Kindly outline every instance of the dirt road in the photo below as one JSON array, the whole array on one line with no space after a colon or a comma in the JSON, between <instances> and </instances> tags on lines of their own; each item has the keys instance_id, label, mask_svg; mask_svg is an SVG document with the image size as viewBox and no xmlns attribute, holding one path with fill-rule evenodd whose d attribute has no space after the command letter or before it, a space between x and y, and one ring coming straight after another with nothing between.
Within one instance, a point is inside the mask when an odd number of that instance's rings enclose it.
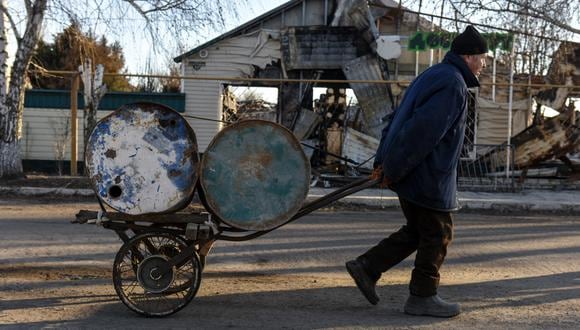
<instances>
[{"instance_id":1,"label":"dirt road","mask_svg":"<svg viewBox=\"0 0 580 330\"><path fill-rule=\"evenodd\" d=\"M402 313L412 262L408 259L382 277L378 291L382 301L376 306L369 305L360 294L344 270L344 262L358 254L401 225L403 218L399 211L347 212L317 212L258 239L239 243L218 242L209 257L200 291L191 304L177 314L161 319L144 318L128 310L117 298L111 282L111 267L114 256L122 243L113 233L93 225L75 225L68 223L79 209L97 209L94 203L56 203L52 201L31 203L25 200L0 199L0 326L15 328L59 327L108 328L398 328L580 328L580 218L542 215L503 216L495 215L459 214L456 218L455 239L442 272L441 296L461 303L465 313L453 319L407 316Z\"/></svg>"}]
</instances>

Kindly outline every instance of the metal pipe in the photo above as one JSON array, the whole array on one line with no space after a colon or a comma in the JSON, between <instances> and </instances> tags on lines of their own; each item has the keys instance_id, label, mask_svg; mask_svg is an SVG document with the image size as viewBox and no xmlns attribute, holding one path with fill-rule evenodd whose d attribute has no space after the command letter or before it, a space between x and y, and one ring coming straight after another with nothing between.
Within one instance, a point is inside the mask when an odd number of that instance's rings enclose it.
<instances>
[{"instance_id":1,"label":"metal pipe","mask_svg":"<svg viewBox=\"0 0 580 330\"><path fill-rule=\"evenodd\" d=\"M415 52L415 77L418 76L419 66L419 52L417 52L419 51Z\"/></svg>"},{"instance_id":2,"label":"metal pipe","mask_svg":"<svg viewBox=\"0 0 580 330\"><path fill-rule=\"evenodd\" d=\"M368 177L359 180L345 187L338 189L331 193L319 198L312 202L302 207L301 209L291 220L297 219L306 215L314 211L332 203L346 196L350 195L359 191L370 187L380 182L380 180L374 180Z\"/></svg>"},{"instance_id":3,"label":"metal pipe","mask_svg":"<svg viewBox=\"0 0 580 330\"><path fill-rule=\"evenodd\" d=\"M302 3L302 25L304 26L306 22L306 0L303 0Z\"/></svg>"},{"instance_id":4,"label":"metal pipe","mask_svg":"<svg viewBox=\"0 0 580 330\"><path fill-rule=\"evenodd\" d=\"M399 14L397 16L396 25L396 35L400 35L401 18L405 15L404 14L400 14L402 12L398 11ZM394 70L395 80L397 80L399 76L399 58L398 56L395 60L395 68ZM402 4L401 5L401 0L399 0L399 9L401 8ZM396 104L393 104L393 108L395 105Z\"/></svg>"},{"instance_id":5,"label":"metal pipe","mask_svg":"<svg viewBox=\"0 0 580 330\"><path fill-rule=\"evenodd\" d=\"M508 127L507 146L511 145L512 123L513 99L513 86L514 70L515 44L515 39L512 47L510 58L510 81L509 94L508 117ZM508 178L510 174L510 154L511 150L508 146L506 153L506 178Z\"/></svg>"},{"instance_id":6,"label":"metal pipe","mask_svg":"<svg viewBox=\"0 0 580 330\"><path fill-rule=\"evenodd\" d=\"M441 10L441 15L440 20L439 27L442 32L443 30L443 20L441 17L443 17L444 11L445 0L442 1ZM438 62L439 64L442 60L442 50L440 47L438 50ZM434 16L431 17L434 18Z\"/></svg>"},{"instance_id":7,"label":"metal pipe","mask_svg":"<svg viewBox=\"0 0 580 330\"><path fill-rule=\"evenodd\" d=\"M78 147L78 143L77 139L78 133L78 92L80 81L80 76L78 73L73 76L72 80L72 84L70 97L71 107L71 146L70 173L72 177L78 175L77 163Z\"/></svg>"},{"instance_id":8,"label":"metal pipe","mask_svg":"<svg viewBox=\"0 0 580 330\"><path fill-rule=\"evenodd\" d=\"M415 52L415 76L418 76L419 70L419 51ZM419 31L420 17L420 13L422 6L422 0L420 0L419 3L419 10L418 10L416 19L417 19L416 25L416 29L417 33Z\"/></svg>"},{"instance_id":9,"label":"metal pipe","mask_svg":"<svg viewBox=\"0 0 580 330\"><path fill-rule=\"evenodd\" d=\"M493 63L492 68L493 66L492 73L492 101L496 102L496 84L495 86L496 80L496 62L497 64L496 54L497 52L495 48L494 50Z\"/></svg>"},{"instance_id":10,"label":"metal pipe","mask_svg":"<svg viewBox=\"0 0 580 330\"><path fill-rule=\"evenodd\" d=\"M324 3L324 25L327 26L328 24L328 0L325 0Z\"/></svg>"},{"instance_id":11,"label":"metal pipe","mask_svg":"<svg viewBox=\"0 0 580 330\"><path fill-rule=\"evenodd\" d=\"M135 74L121 73L105 73L104 76L111 77L121 76L130 77L143 77L179 79L190 80L202 80L232 82L256 82L275 83L277 84L287 82L293 83L308 82L344 84L363 83L391 84L394 83L402 85L408 85L412 81L400 80L350 80L328 79L300 79L286 78L282 79L278 78L247 78L243 77L205 76L180 76L158 75ZM532 87L549 88L567 88L570 90L580 90L580 85L550 84L531 84L527 83L495 83L496 86ZM73 71L44 71L42 72L58 75L70 75L76 73ZM483 86L491 86L493 83L479 83ZM38 72L34 70L31 72Z\"/></svg>"},{"instance_id":12,"label":"metal pipe","mask_svg":"<svg viewBox=\"0 0 580 330\"><path fill-rule=\"evenodd\" d=\"M429 61L429 66L432 66L433 64L434 55L434 51L430 46L429 52L430 50ZM432 15L431 18L431 24L430 31L433 32L434 30L434 19Z\"/></svg>"},{"instance_id":13,"label":"metal pipe","mask_svg":"<svg viewBox=\"0 0 580 330\"><path fill-rule=\"evenodd\" d=\"M362 165L357 162L351 159L334 154L327 151L325 151L320 148L313 146L311 146L305 143L301 143L303 146L316 150L324 152L325 154L336 158L344 161L358 166L360 165Z\"/></svg>"}]
</instances>

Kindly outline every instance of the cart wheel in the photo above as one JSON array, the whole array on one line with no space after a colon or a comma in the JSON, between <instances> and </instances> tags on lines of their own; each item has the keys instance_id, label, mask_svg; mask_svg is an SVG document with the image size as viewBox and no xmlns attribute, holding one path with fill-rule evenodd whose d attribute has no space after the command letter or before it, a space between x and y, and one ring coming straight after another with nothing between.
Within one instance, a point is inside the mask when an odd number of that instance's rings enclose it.
<instances>
[{"instance_id":1,"label":"cart wheel","mask_svg":"<svg viewBox=\"0 0 580 330\"><path fill-rule=\"evenodd\" d=\"M202 267L197 253L192 254L191 258L171 268L165 273L158 272L167 264L170 259L181 252L187 245L183 239L166 233L147 233L136 236L123 245L116 256L113 267L113 277L114 287L120 299L129 309L146 316L161 317L175 313L187 305L195 296L199 288L201 280L201 271Z\"/></svg>"}]
</instances>

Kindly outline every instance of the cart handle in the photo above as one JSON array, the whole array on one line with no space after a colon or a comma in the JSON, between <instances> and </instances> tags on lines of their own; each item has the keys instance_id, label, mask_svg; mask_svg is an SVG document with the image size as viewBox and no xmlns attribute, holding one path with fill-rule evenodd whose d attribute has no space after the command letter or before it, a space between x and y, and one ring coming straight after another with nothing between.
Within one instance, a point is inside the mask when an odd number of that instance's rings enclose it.
<instances>
[{"instance_id":1,"label":"cart handle","mask_svg":"<svg viewBox=\"0 0 580 330\"><path fill-rule=\"evenodd\" d=\"M291 218L287 221L273 228L263 231L258 231L248 235L242 236L229 236L221 234L217 235L216 239L219 239L229 241L244 241L259 237L291 222L323 207L344 197L370 187L379 183L381 180L368 177L353 182L332 192L313 201L305 205Z\"/></svg>"}]
</instances>

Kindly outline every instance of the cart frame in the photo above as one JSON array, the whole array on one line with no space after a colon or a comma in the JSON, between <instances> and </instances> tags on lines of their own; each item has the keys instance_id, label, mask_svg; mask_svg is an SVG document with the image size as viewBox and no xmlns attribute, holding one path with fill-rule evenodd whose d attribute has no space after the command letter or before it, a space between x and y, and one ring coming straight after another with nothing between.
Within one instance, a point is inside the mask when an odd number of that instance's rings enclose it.
<instances>
[{"instance_id":1,"label":"cart frame","mask_svg":"<svg viewBox=\"0 0 580 330\"><path fill-rule=\"evenodd\" d=\"M376 185L380 181L370 178L361 178L326 195L305 204L293 217L271 229L258 231L249 231L232 227L219 219L209 210L201 189L197 189L204 209L192 211L150 215L130 215L108 210L99 198L100 211L80 210L72 223L99 225L116 233L123 243L116 256L113 267L113 280L115 289L122 302L130 309L140 314L151 317L163 317L174 313L185 307L194 297L201 283L201 275L207 257L214 243L219 240L230 241L245 241L257 238L328 205L346 196Z\"/></svg>"}]
</instances>

